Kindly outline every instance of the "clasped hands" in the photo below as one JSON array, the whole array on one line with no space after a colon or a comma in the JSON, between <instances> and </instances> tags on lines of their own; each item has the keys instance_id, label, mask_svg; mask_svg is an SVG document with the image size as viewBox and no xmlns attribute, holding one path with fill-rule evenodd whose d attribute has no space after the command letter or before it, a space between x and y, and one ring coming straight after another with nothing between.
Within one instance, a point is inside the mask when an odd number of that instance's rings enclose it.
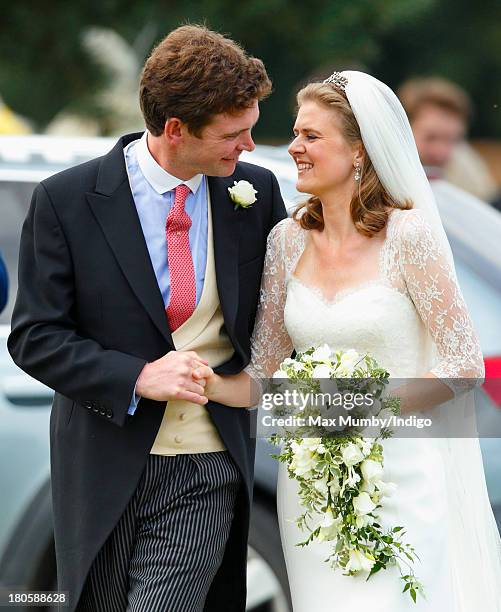
<instances>
[{"instance_id":1,"label":"clasped hands","mask_svg":"<svg viewBox=\"0 0 501 612\"><path fill-rule=\"evenodd\" d=\"M142 397L159 401L178 400L184 400L204 406L208 401L206 389L207 382L211 377L215 376L207 361L203 359L194 351L172 351L157 360L146 364L138 377L136 388L136 393Z\"/></svg>"}]
</instances>

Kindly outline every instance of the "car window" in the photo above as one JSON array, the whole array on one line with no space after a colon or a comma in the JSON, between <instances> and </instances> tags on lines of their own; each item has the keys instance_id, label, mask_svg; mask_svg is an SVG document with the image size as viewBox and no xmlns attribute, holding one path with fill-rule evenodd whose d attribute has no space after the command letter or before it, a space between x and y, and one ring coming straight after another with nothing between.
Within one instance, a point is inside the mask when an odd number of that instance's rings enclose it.
<instances>
[{"instance_id":1,"label":"car window","mask_svg":"<svg viewBox=\"0 0 501 612\"><path fill-rule=\"evenodd\" d=\"M35 183L31 183L7 181L0 181L0 250L7 267L9 278L9 301L5 309L0 315L0 324L9 324L17 290L17 267L20 236L23 222L29 206Z\"/></svg>"}]
</instances>

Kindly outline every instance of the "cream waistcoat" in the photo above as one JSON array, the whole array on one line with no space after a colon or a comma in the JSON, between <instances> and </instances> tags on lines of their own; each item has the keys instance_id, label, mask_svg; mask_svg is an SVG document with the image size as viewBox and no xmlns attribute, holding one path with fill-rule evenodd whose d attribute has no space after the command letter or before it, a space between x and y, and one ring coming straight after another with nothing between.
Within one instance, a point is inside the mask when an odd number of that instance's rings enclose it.
<instances>
[{"instance_id":1,"label":"cream waistcoat","mask_svg":"<svg viewBox=\"0 0 501 612\"><path fill-rule=\"evenodd\" d=\"M217 290L213 243L212 221L210 196L208 194L208 233L206 273L201 298L191 317L171 334L176 350L189 351L196 351L199 356L207 360L211 367L215 367L230 359L234 350L224 328L224 321ZM190 402L177 400L167 402L162 422L151 450L151 454L169 455L213 452L227 450L206 408Z\"/></svg>"}]
</instances>

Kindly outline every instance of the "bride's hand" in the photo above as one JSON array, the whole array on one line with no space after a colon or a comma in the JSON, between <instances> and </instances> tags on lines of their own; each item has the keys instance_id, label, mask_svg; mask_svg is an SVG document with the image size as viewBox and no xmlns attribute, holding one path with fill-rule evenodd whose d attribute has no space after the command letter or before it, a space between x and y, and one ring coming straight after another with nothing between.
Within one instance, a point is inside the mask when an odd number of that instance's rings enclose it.
<instances>
[{"instance_id":1,"label":"bride's hand","mask_svg":"<svg viewBox=\"0 0 501 612\"><path fill-rule=\"evenodd\" d=\"M212 399L216 393L218 380L219 378L209 366L199 365L198 367L194 368L192 372L192 376L193 380L199 384L204 387L204 394L208 399Z\"/></svg>"},{"instance_id":2,"label":"bride's hand","mask_svg":"<svg viewBox=\"0 0 501 612\"><path fill-rule=\"evenodd\" d=\"M221 375L214 373L212 369L202 364L200 364L192 370L192 377L194 382L201 385L204 389L204 395L208 400L236 408L248 408L256 404L259 400L261 393L260 385L253 382L250 376L244 370L237 374L227 375ZM250 392L252 386L254 393Z\"/></svg>"}]
</instances>

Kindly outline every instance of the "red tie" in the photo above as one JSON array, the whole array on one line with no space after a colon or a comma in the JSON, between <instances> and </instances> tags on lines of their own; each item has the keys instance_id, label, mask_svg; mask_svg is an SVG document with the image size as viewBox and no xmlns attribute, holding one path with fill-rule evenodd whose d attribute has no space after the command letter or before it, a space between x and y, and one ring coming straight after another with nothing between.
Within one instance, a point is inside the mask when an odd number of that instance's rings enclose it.
<instances>
[{"instance_id":1,"label":"red tie","mask_svg":"<svg viewBox=\"0 0 501 612\"><path fill-rule=\"evenodd\" d=\"M189 230L192 224L190 217L184 210L185 202L190 190L186 185L182 184L175 188L174 202L166 221L166 232L168 256L168 262L170 277L170 299L166 311L169 326L172 332L182 325L192 314L196 306L196 288L194 268L189 241Z\"/></svg>"}]
</instances>

